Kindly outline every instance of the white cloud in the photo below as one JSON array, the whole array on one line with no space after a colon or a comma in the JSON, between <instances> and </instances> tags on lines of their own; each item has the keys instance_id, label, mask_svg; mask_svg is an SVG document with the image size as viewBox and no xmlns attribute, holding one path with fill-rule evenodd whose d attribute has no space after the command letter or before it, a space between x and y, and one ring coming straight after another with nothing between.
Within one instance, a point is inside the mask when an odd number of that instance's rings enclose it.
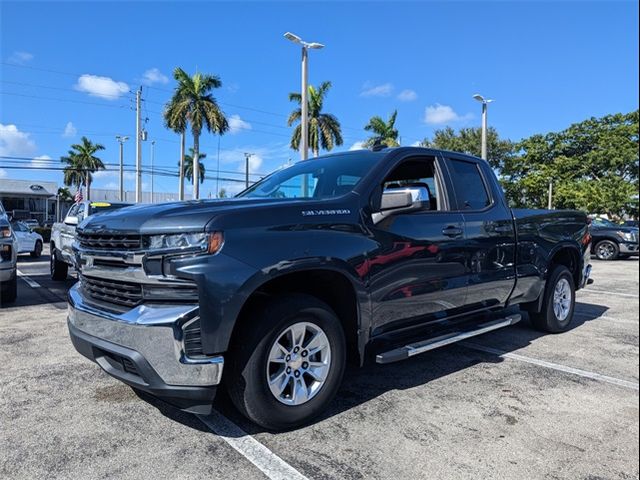
<instances>
[{"instance_id":1,"label":"white cloud","mask_svg":"<svg viewBox=\"0 0 640 480\"><path fill-rule=\"evenodd\" d=\"M0 178L6 178L8 175L6 171L7 170L1 169L0 170Z\"/></svg>"},{"instance_id":2,"label":"white cloud","mask_svg":"<svg viewBox=\"0 0 640 480\"><path fill-rule=\"evenodd\" d=\"M15 51L9 56L8 61L12 63L20 65L24 65L31 61L34 57L34 54L24 51Z\"/></svg>"},{"instance_id":3,"label":"white cloud","mask_svg":"<svg viewBox=\"0 0 640 480\"><path fill-rule=\"evenodd\" d=\"M426 107L424 120L427 124L438 125L454 122L464 121L473 118L473 115L469 113L461 116L455 112L451 106L438 104L434 104Z\"/></svg>"},{"instance_id":4,"label":"white cloud","mask_svg":"<svg viewBox=\"0 0 640 480\"><path fill-rule=\"evenodd\" d=\"M152 68L147 70L143 74L142 78L142 82L146 85L161 84L166 84L169 82L169 78L165 75L157 68Z\"/></svg>"},{"instance_id":5,"label":"white cloud","mask_svg":"<svg viewBox=\"0 0 640 480\"><path fill-rule=\"evenodd\" d=\"M416 92L413 90L409 89L405 89L400 92L397 96L398 100L406 102L415 101L418 97Z\"/></svg>"},{"instance_id":6,"label":"white cloud","mask_svg":"<svg viewBox=\"0 0 640 480\"><path fill-rule=\"evenodd\" d=\"M79 91L84 92L90 95L106 99L113 100L117 99L130 91L129 87L126 83L113 80L113 78L86 74L80 76L74 88Z\"/></svg>"},{"instance_id":7,"label":"white cloud","mask_svg":"<svg viewBox=\"0 0 640 480\"><path fill-rule=\"evenodd\" d=\"M365 142L363 141L357 141L359 142L355 142L349 149L349 151L366 149L365 148Z\"/></svg>"},{"instance_id":8,"label":"white cloud","mask_svg":"<svg viewBox=\"0 0 640 480\"><path fill-rule=\"evenodd\" d=\"M72 137L76 135L77 134L77 130L76 128L70 120L66 125L63 133L62 136L66 138Z\"/></svg>"},{"instance_id":9,"label":"white cloud","mask_svg":"<svg viewBox=\"0 0 640 480\"><path fill-rule=\"evenodd\" d=\"M30 138L30 134L25 132L21 132L14 124L0 124L0 155L5 156L22 156L33 155L37 149L35 142Z\"/></svg>"},{"instance_id":10,"label":"white cloud","mask_svg":"<svg viewBox=\"0 0 640 480\"><path fill-rule=\"evenodd\" d=\"M235 114L228 117L229 129L229 134L236 134L242 131L247 130L251 130L252 128L251 124L241 119L240 115Z\"/></svg>"},{"instance_id":11,"label":"white cloud","mask_svg":"<svg viewBox=\"0 0 640 480\"><path fill-rule=\"evenodd\" d=\"M50 156L46 155L39 155L41 156L34 157L34 158L31 162L31 166L37 168L41 168L50 166L52 158Z\"/></svg>"},{"instance_id":12,"label":"white cloud","mask_svg":"<svg viewBox=\"0 0 640 480\"><path fill-rule=\"evenodd\" d=\"M411 144L412 147L419 147L421 146L421 142L420 141L416 141Z\"/></svg>"},{"instance_id":13,"label":"white cloud","mask_svg":"<svg viewBox=\"0 0 640 480\"><path fill-rule=\"evenodd\" d=\"M394 88L391 83L386 83L378 85L375 85L370 82L366 82L363 86L361 91L360 96L365 97L384 97L388 96L392 93Z\"/></svg>"},{"instance_id":14,"label":"white cloud","mask_svg":"<svg viewBox=\"0 0 640 480\"><path fill-rule=\"evenodd\" d=\"M119 178L119 169L118 168L111 170L100 170L93 173L92 175L94 179L100 179ZM128 172L126 171L122 173L125 180L135 180L135 172Z\"/></svg>"}]
</instances>

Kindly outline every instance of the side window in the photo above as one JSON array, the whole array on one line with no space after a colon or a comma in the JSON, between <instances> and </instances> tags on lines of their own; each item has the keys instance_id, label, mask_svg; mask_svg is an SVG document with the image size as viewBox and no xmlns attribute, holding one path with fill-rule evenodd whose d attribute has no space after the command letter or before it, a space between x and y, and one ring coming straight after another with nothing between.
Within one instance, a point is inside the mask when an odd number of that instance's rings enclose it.
<instances>
[{"instance_id":1,"label":"side window","mask_svg":"<svg viewBox=\"0 0 640 480\"><path fill-rule=\"evenodd\" d=\"M78 208L77 216L78 218L78 223L79 223L84 219L85 215L85 204L80 204Z\"/></svg>"},{"instance_id":2,"label":"side window","mask_svg":"<svg viewBox=\"0 0 640 480\"><path fill-rule=\"evenodd\" d=\"M67 216L77 216L78 210L78 204L74 204L67 213Z\"/></svg>"},{"instance_id":3,"label":"side window","mask_svg":"<svg viewBox=\"0 0 640 480\"><path fill-rule=\"evenodd\" d=\"M439 183L436 179L436 175L435 158L426 157L406 160L399 164L385 179L383 185L383 190L395 189L406 187L418 187L423 191L429 202L429 210L442 210L441 192L439 190Z\"/></svg>"},{"instance_id":4,"label":"side window","mask_svg":"<svg viewBox=\"0 0 640 480\"><path fill-rule=\"evenodd\" d=\"M490 205L491 201L488 193L478 165L476 163L459 160L448 159L451 167L454 187L458 210L480 210Z\"/></svg>"}]
</instances>

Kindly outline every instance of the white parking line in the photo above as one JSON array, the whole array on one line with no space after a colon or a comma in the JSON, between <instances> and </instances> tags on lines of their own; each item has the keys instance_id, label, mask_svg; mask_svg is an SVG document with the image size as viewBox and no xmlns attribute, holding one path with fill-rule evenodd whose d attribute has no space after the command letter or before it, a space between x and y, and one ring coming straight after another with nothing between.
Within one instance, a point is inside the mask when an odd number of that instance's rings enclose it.
<instances>
[{"instance_id":1,"label":"white parking line","mask_svg":"<svg viewBox=\"0 0 640 480\"><path fill-rule=\"evenodd\" d=\"M617 296L633 298L639 298L639 296L637 295L618 292L609 291L590 288L584 288L578 292L601 294Z\"/></svg>"},{"instance_id":2,"label":"white parking line","mask_svg":"<svg viewBox=\"0 0 640 480\"><path fill-rule=\"evenodd\" d=\"M638 391L640 385L637 383L608 376L588 371L578 369L542 360L513 353L506 352L489 347L469 342L461 342L460 345L476 350L497 355L503 358L507 358L528 363L555 370L580 376L582 377L605 382Z\"/></svg>"},{"instance_id":3,"label":"white parking line","mask_svg":"<svg viewBox=\"0 0 640 480\"><path fill-rule=\"evenodd\" d=\"M234 423L215 410L209 416L196 415L203 423L233 448L246 458L269 478L275 480L284 480L288 479L297 480L309 480L305 476L251 436Z\"/></svg>"},{"instance_id":4,"label":"white parking line","mask_svg":"<svg viewBox=\"0 0 640 480\"><path fill-rule=\"evenodd\" d=\"M624 319L613 317L606 315L601 315L595 316L597 315L581 312L576 312L575 315L585 318L589 318L593 320L600 320L598 319L608 320L616 323L636 325L639 325L639 320Z\"/></svg>"},{"instance_id":5,"label":"white parking line","mask_svg":"<svg viewBox=\"0 0 640 480\"><path fill-rule=\"evenodd\" d=\"M23 273L19 270L17 272L19 277L27 283L30 287L35 288L39 288L42 286L36 282Z\"/></svg>"}]
</instances>

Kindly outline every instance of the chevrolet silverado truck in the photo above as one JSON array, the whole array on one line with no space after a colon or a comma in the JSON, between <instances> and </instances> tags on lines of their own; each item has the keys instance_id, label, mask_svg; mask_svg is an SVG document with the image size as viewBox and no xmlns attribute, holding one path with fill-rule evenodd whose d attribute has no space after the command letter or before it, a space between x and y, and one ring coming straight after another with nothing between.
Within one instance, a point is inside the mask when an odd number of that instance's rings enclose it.
<instances>
[{"instance_id":1,"label":"chevrolet silverado truck","mask_svg":"<svg viewBox=\"0 0 640 480\"><path fill-rule=\"evenodd\" d=\"M239 411L255 423L272 430L290 429L309 422L323 411L339 389L346 361L390 363L477 335L515 324L526 310L534 327L546 332L564 332L572 326L576 290L584 286L589 276L590 238L586 215L576 211L511 210L492 170L486 161L456 153L422 148L402 147L339 153L303 161L269 175L231 199L205 200L130 207L91 218L79 226L75 249L81 279L69 292L68 330L75 348L115 378L189 412L209 413L217 388L224 388Z\"/></svg>"},{"instance_id":2,"label":"chevrolet silverado truck","mask_svg":"<svg viewBox=\"0 0 640 480\"><path fill-rule=\"evenodd\" d=\"M52 280L63 281L67 278L69 266L75 266L74 261L73 245L75 237L77 225L89 216L124 207L132 204L124 203L96 202L88 201L81 201L72 205L62 222L54 223L52 227L50 245L50 274Z\"/></svg>"}]
</instances>

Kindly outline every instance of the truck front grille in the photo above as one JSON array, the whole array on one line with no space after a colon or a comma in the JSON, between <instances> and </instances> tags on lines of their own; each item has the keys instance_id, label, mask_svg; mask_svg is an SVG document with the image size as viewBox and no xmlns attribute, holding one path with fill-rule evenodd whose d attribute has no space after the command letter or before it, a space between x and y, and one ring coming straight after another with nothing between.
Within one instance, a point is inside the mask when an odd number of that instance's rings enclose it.
<instances>
[{"instance_id":1,"label":"truck front grille","mask_svg":"<svg viewBox=\"0 0 640 480\"><path fill-rule=\"evenodd\" d=\"M141 236L133 234L89 234L79 232L77 236L80 246L92 249L119 250L139 250L141 247Z\"/></svg>"},{"instance_id":2,"label":"truck front grille","mask_svg":"<svg viewBox=\"0 0 640 480\"><path fill-rule=\"evenodd\" d=\"M99 279L83 276L81 278L83 288L87 295L96 300L129 307L134 307L140 303L143 296L142 285L134 283L125 282L108 279Z\"/></svg>"}]
</instances>

